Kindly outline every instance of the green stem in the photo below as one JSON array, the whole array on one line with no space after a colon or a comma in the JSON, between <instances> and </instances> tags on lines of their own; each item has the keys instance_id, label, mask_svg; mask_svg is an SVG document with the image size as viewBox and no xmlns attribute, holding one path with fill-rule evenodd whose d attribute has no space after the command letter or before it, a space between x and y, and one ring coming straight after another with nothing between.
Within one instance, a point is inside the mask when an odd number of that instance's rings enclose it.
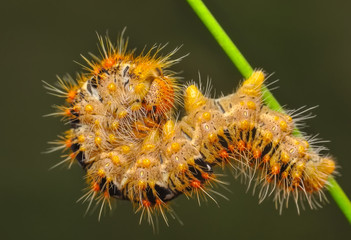
<instances>
[{"instance_id":1,"label":"green stem","mask_svg":"<svg viewBox=\"0 0 351 240\"><path fill-rule=\"evenodd\" d=\"M187 0L188 2L201 20L205 25L231 60L245 78L249 78L253 72L252 68L245 58L240 52L239 50L234 44L207 8L201 1L193 0Z\"/></svg>"},{"instance_id":2,"label":"green stem","mask_svg":"<svg viewBox=\"0 0 351 240\"><path fill-rule=\"evenodd\" d=\"M245 78L250 77L253 71L252 67L250 65L245 58L214 17L208 9L201 0L186 0L189 4L222 48L243 76ZM331 195L334 199L337 204L348 220L351 224L351 203L342 189L338 184L334 178L330 177L329 180L330 185L328 189ZM262 89L264 102L268 107L276 111L284 111L279 103L267 88L264 85ZM295 129L294 133L297 135L301 134L299 130Z\"/></svg>"},{"instance_id":3,"label":"green stem","mask_svg":"<svg viewBox=\"0 0 351 240\"><path fill-rule=\"evenodd\" d=\"M334 178L330 177L328 181L329 181L330 185L328 189L329 189L329 192L334 199L335 201L350 223L351 223L351 203L350 201L342 189Z\"/></svg>"}]
</instances>

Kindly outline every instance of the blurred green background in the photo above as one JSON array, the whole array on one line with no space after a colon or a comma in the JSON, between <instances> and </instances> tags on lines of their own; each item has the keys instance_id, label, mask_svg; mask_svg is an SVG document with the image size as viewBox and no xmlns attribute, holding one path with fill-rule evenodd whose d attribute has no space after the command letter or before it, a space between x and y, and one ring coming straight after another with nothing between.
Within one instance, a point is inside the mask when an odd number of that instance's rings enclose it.
<instances>
[{"instance_id":1,"label":"blurred green background","mask_svg":"<svg viewBox=\"0 0 351 240\"><path fill-rule=\"evenodd\" d=\"M1 103L1 198L0 239L212 239L297 239L344 239L351 235L350 226L328 193L330 204L317 211L307 210L298 215L293 204L280 216L270 198L259 206L257 198L245 193L246 187L228 175L225 179L231 182L230 191L221 190L230 200L219 199L220 209L212 201L198 208L196 200L188 200L182 196L172 202L172 206L186 225L182 226L176 221L170 221L171 226L167 227L161 221L159 234L155 235L147 224L138 225L139 215L134 215L129 202L117 202L117 208L98 222L96 213L83 217L87 205L74 202L82 195L84 186L83 172L76 164L70 171L63 167L48 171L59 159L59 153L42 154L47 148L47 141L53 140L65 128L59 119L41 117L53 111L49 105L60 104L62 100L48 95L42 86L41 79L53 84L56 80L55 75L74 74L81 68L71 60L83 61L78 54L97 53L95 31L104 34L107 29L113 39L126 25L131 47L141 49L146 45L169 42L165 53L180 45L184 45L176 56L191 54L173 69L183 72L184 82L198 79L198 71L203 78L210 76L217 95L231 93L241 80L241 76L184 0L136 1L48 1L13 1L1 2L0 26L1 32L0 42L2 79ZM332 141L327 146L340 165L338 181L347 194L351 197L350 125L351 121L350 80L351 48L351 1L259 1L204 1L251 64L255 67L262 67L269 73L275 72L270 81L280 79L274 94L282 105L293 109L304 105L311 106L320 105L312 112L318 116L306 123L310 126L304 131Z\"/></svg>"}]
</instances>

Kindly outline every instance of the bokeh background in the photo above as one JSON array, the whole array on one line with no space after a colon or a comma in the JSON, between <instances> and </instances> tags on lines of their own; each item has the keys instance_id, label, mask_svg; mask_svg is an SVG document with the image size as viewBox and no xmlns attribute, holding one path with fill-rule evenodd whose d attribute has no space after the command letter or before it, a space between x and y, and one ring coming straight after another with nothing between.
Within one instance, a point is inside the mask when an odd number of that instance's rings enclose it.
<instances>
[{"instance_id":1,"label":"bokeh background","mask_svg":"<svg viewBox=\"0 0 351 240\"><path fill-rule=\"evenodd\" d=\"M165 51L170 51L177 46L183 45L177 56L191 54L173 68L177 71L183 71L184 82L198 79L198 71L204 79L209 76L217 93L231 94L242 78L238 72L184 0L130 1L112 0L93 1L89 0L71 1L24 1L15 0L1 3L0 25L1 113L1 145L0 204L1 208L0 239L215 239L307 239L344 239L351 235L350 226L328 193L330 204L317 211L307 210L298 215L293 204L280 216L270 198L259 206L257 198L245 193L246 187L227 175L231 192L222 191L230 200L219 199L220 209L212 201L199 207L196 201L180 197L171 204L185 225L181 226L177 221L170 221L171 226L167 228L161 220L159 233L155 235L147 224L138 225L139 215L134 215L130 202L117 202L117 208L98 222L96 213L83 216L87 206L74 202L82 195L84 186L83 171L76 165L69 170L63 167L48 171L50 167L59 160L60 153L42 154L47 148L47 141L53 140L65 128L59 119L41 117L52 111L50 104L60 104L61 100L46 94L42 86L41 79L53 84L56 80L55 75L74 74L81 68L71 60L83 62L78 54L97 53L95 31L103 34L108 30L111 37L115 39L126 25L131 47L141 49L146 45L150 46L155 43L169 43ZM326 144L341 166L338 181L347 194L351 197L351 163L350 159L351 111L350 91L351 87L350 65L351 61L351 1L283 1L275 0L259 1L208 1L204 1L253 66L263 68L269 73L274 73L270 81L280 79L274 94L280 102L288 108L320 105L312 112L318 116L306 123L310 126L304 131L332 141Z\"/></svg>"}]
</instances>

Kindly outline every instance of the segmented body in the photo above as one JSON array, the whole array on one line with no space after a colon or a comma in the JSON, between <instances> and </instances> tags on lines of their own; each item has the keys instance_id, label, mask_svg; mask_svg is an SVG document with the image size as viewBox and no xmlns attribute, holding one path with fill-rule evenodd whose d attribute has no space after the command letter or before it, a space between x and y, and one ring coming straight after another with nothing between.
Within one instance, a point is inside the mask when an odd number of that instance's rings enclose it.
<instances>
[{"instance_id":1,"label":"segmented body","mask_svg":"<svg viewBox=\"0 0 351 240\"><path fill-rule=\"evenodd\" d=\"M185 97L186 101L187 116L182 120L188 123L192 129L187 134L199 140L195 140L201 146L200 151L208 163L222 166L227 163L242 172L249 181L256 179L256 185L261 184L262 188L259 195L262 201L270 193L275 192L275 201L281 206L286 202L291 194L297 202L300 194L301 199L306 198L312 208L319 204L314 197L313 193L320 193L330 175L334 172L335 166L334 160L327 156L320 156L309 144L303 136L294 136L293 131L295 127L293 119L287 114L275 112L262 104L261 88L264 80L264 73L257 71L251 77L243 83L236 93L217 99L209 99L205 97L193 86L188 87Z\"/></svg>"},{"instance_id":2,"label":"segmented body","mask_svg":"<svg viewBox=\"0 0 351 240\"><path fill-rule=\"evenodd\" d=\"M71 153L64 160L72 163L75 158L86 171L86 177L90 189L84 197L91 202L95 198L103 202L109 202L111 197L130 200L138 206L138 210L146 211L150 214L158 210L164 217L163 208L168 208L166 203L180 194L185 194L189 196L202 194L210 197L212 182L220 182L213 172L213 167L229 165L251 182L255 178L255 185L262 185L259 198L264 199L268 193L275 192L275 200L281 207L291 194L297 202L301 193L313 208L317 204L313 197L316 192L320 194L330 175L334 172L335 162L329 157L321 156L310 146L303 136L293 136L294 122L289 115L272 111L262 104L261 88L264 81L264 74L260 71L254 72L252 76L243 83L236 93L217 99L208 98L194 85L188 86L184 93L185 116L178 122L173 116L176 103L182 94L176 76L166 68L178 61L169 59L172 53L164 57L157 57L158 51L137 57L127 52L122 37L117 48L107 38L104 42L100 36L102 58L92 62L87 59L89 72L78 79L76 85L70 80L66 81L60 80L63 91L49 85L45 86L56 95L66 97L67 105L58 108L58 115L62 115L71 123L71 128L62 139L56 142L59 146L52 149L70 149Z\"/></svg>"}]
</instances>

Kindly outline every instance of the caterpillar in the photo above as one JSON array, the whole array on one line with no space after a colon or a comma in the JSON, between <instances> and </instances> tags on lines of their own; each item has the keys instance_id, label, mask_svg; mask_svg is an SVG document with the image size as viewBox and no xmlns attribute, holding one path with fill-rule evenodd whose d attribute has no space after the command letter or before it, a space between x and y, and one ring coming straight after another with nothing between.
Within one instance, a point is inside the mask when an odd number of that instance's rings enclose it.
<instances>
[{"instance_id":1,"label":"caterpillar","mask_svg":"<svg viewBox=\"0 0 351 240\"><path fill-rule=\"evenodd\" d=\"M93 61L82 56L88 66L84 66L86 73L78 75L76 80L69 76L59 79L57 87L44 82L44 87L53 95L64 98L67 102L61 106L55 106L56 112L48 115L59 116L71 126L58 140L50 143L55 145L49 151L64 150L63 160L56 165L67 163L70 167L76 160L84 170L89 191L81 198L91 205L94 199L101 204L99 219L104 205L111 206L111 198L129 200L141 214L140 222L145 214L149 223L153 225L153 215L161 214L168 225L166 211L173 215L169 202L181 194L199 199L208 197L216 201L212 195L222 195L213 189L213 185L224 184L214 171L214 167L223 168L228 166L255 186L260 187L259 194L260 202L268 195L272 195L277 207L281 210L284 204L293 198L297 206L306 200L312 209L319 206L324 197L323 191L328 182L328 177L335 174L335 162L332 157L320 154L312 138L292 134L296 123L289 113L277 113L263 104L261 89L265 80L265 73L260 70L255 71L250 78L246 79L235 93L218 98L212 98L205 94L194 84L183 87L175 73L168 68L182 59L171 59L177 49L164 56L160 54L163 46L154 46L149 51L138 56L134 56L134 51L127 51L128 41L124 40L123 33L115 46L108 37L98 36L101 57L93 55ZM177 106L181 104L183 98L185 114L179 121L176 117Z\"/></svg>"}]
</instances>

